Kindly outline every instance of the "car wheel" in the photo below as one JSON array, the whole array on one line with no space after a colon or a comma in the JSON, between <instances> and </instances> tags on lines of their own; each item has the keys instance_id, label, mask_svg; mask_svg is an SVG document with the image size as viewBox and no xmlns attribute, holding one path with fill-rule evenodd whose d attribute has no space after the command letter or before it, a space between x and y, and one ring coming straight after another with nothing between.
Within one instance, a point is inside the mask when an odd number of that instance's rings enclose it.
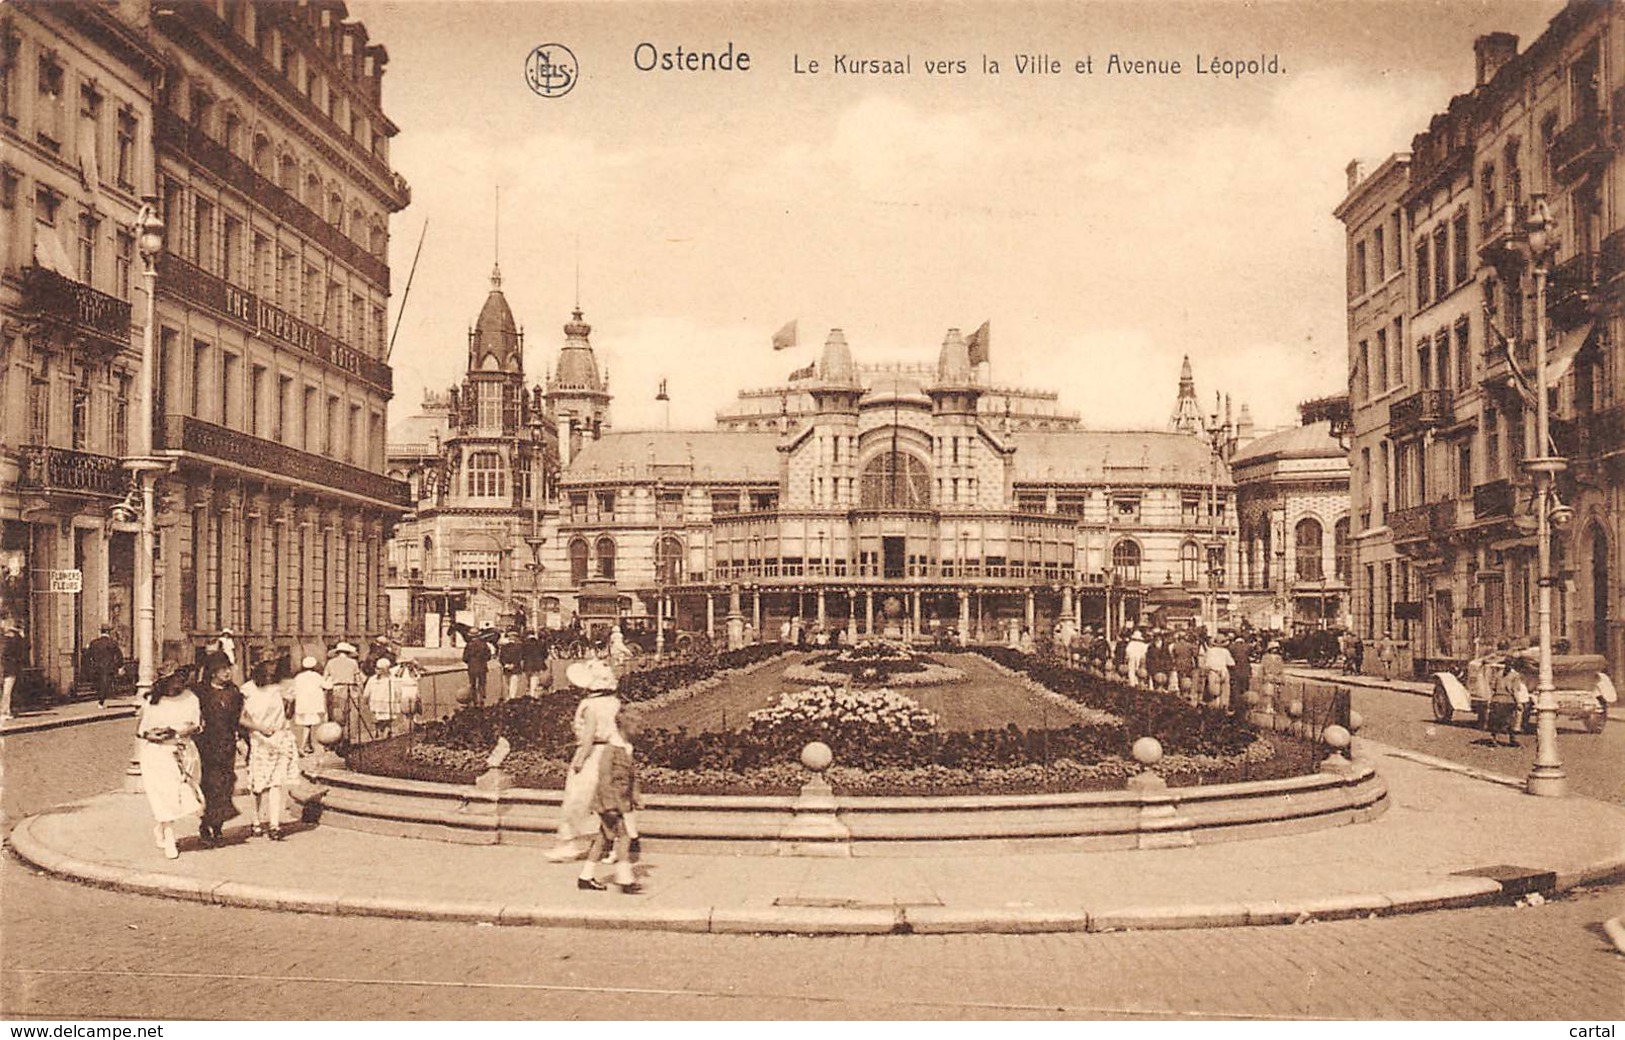
<instances>
[{"instance_id":1,"label":"car wheel","mask_svg":"<svg viewBox=\"0 0 1625 1040\"><path fill-rule=\"evenodd\" d=\"M1453 715L1453 708L1448 694L1441 683L1436 682L1432 697L1432 706L1434 715L1437 721L1448 723Z\"/></svg>"},{"instance_id":2,"label":"car wheel","mask_svg":"<svg viewBox=\"0 0 1625 1040\"><path fill-rule=\"evenodd\" d=\"M1588 732L1599 733L1603 731L1608 719L1608 713L1606 704L1601 704L1597 710L1587 715L1585 719L1585 726Z\"/></svg>"}]
</instances>

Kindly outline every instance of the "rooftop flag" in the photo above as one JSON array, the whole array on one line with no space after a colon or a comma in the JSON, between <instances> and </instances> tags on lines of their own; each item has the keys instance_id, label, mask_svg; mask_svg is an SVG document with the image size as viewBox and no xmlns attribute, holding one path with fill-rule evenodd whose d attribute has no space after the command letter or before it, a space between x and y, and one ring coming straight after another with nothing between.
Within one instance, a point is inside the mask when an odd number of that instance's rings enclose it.
<instances>
[{"instance_id":1,"label":"rooftop flag","mask_svg":"<svg viewBox=\"0 0 1625 1040\"><path fill-rule=\"evenodd\" d=\"M989 361L990 321L984 321L966 341L970 364L974 366Z\"/></svg>"}]
</instances>

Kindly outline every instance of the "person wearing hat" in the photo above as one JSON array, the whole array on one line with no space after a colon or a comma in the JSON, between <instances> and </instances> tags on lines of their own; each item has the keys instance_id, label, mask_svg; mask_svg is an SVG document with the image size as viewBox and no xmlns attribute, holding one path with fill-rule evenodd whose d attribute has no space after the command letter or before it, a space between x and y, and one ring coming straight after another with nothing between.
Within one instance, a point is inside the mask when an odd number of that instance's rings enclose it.
<instances>
[{"instance_id":1,"label":"person wearing hat","mask_svg":"<svg viewBox=\"0 0 1625 1040\"><path fill-rule=\"evenodd\" d=\"M104 707L123 662L122 651L111 635L111 628L104 624L100 629L100 634L86 647L86 658L90 680L96 689L99 707Z\"/></svg>"},{"instance_id":2,"label":"person wearing hat","mask_svg":"<svg viewBox=\"0 0 1625 1040\"><path fill-rule=\"evenodd\" d=\"M236 759L244 702L243 693L233 681L233 664L222 652L214 651L204 658L194 691L200 710L202 729L196 742L201 764L201 784L204 803L199 832L203 844L213 846L223 841L223 824L238 815L233 800L236 783Z\"/></svg>"},{"instance_id":3,"label":"person wearing hat","mask_svg":"<svg viewBox=\"0 0 1625 1040\"><path fill-rule=\"evenodd\" d=\"M224 626L216 640L216 649L227 657L233 669L233 680L237 680L238 651L232 629Z\"/></svg>"},{"instance_id":4,"label":"person wearing hat","mask_svg":"<svg viewBox=\"0 0 1625 1040\"><path fill-rule=\"evenodd\" d=\"M1277 701L1284 688L1286 673L1285 669L1286 665L1280 642L1271 639L1259 663L1260 668L1261 696L1260 710L1267 714L1273 714L1276 710Z\"/></svg>"},{"instance_id":5,"label":"person wearing hat","mask_svg":"<svg viewBox=\"0 0 1625 1040\"><path fill-rule=\"evenodd\" d=\"M393 719L400 713L396 687L391 672L394 663L387 657L380 657L375 661L373 674L369 677L363 690L363 698L374 719L377 736L381 739L392 735Z\"/></svg>"},{"instance_id":6,"label":"person wearing hat","mask_svg":"<svg viewBox=\"0 0 1625 1040\"><path fill-rule=\"evenodd\" d=\"M616 694L618 680L609 663L595 657L570 664L565 679L582 695L572 722L577 745L566 779L555 846L545 855L555 863L579 858L584 850L583 839L597 832L599 823L589 807L598 783L599 766L605 750L612 743L627 746L615 723L622 704Z\"/></svg>"},{"instance_id":7,"label":"person wearing hat","mask_svg":"<svg viewBox=\"0 0 1625 1040\"><path fill-rule=\"evenodd\" d=\"M301 662L301 670L293 679L294 719L297 743L304 754L314 754L311 739L312 729L327 720L327 696L333 684L318 670L318 662L314 656L305 656Z\"/></svg>"},{"instance_id":8,"label":"person wearing hat","mask_svg":"<svg viewBox=\"0 0 1625 1040\"><path fill-rule=\"evenodd\" d=\"M203 723L198 697L187 688L184 663L170 653L165 655L159 674L138 714L137 735L141 740L137 753L143 788L155 820L154 842L168 859L178 858L174 826L175 821L198 812L203 803L197 784L199 768L198 751L192 738L199 733Z\"/></svg>"},{"instance_id":9,"label":"person wearing hat","mask_svg":"<svg viewBox=\"0 0 1625 1040\"><path fill-rule=\"evenodd\" d=\"M255 820L251 834L254 838L268 833L272 840L281 841L285 789L299 781L297 746L287 709L292 694L279 679L279 662L268 651L255 662L253 681L244 685L241 723L249 733L248 775L250 789L255 799Z\"/></svg>"},{"instance_id":10,"label":"person wearing hat","mask_svg":"<svg viewBox=\"0 0 1625 1040\"><path fill-rule=\"evenodd\" d=\"M341 641L336 646L325 667L324 678L330 692L327 710L328 718L342 718L345 735L350 735L352 718L365 676L361 673L355 645Z\"/></svg>"},{"instance_id":11,"label":"person wearing hat","mask_svg":"<svg viewBox=\"0 0 1625 1040\"><path fill-rule=\"evenodd\" d=\"M1509 747L1518 747L1517 732L1526 705L1533 702L1528 687L1528 679L1538 673L1538 663L1526 655L1512 654L1505 658L1504 670L1491 693L1485 716L1485 725L1491 734L1492 744L1499 746L1498 734L1503 731L1507 734Z\"/></svg>"},{"instance_id":12,"label":"person wearing hat","mask_svg":"<svg viewBox=\"0 0 1625 1040\"><path fill-rule=\"evenodd\" d=\"M466 667L470 698L469 703L474 706L483 706L485 702L488 669L492 654L491 645L483 638L475 636L468 639L462 657Z\"/></svg>"},{"instance_id":13,"label":"person wearing hat","mask_svg":"<svg viewBox=\"0 0 1625 1040\"><path fill-rule=\"evenodd\" d=\"M1130 636L1125 648L1124 661L1129 685L1135 687L1142 686L1141 673L1145 671L1145 664L1149 647L1141 630L1135 629Z\"/></svg>"}]
</instances>

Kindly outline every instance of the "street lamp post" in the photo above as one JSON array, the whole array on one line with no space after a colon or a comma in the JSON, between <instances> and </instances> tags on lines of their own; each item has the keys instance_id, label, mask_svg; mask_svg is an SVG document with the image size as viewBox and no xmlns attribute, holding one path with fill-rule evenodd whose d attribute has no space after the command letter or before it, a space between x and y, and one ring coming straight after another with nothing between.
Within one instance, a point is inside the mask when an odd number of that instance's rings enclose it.
<instances>
[{"instance_id":1,"label":"street lamp post","mask_svg":"<svg viewBox=\"0 0 1625 1040\"><path fill-rule=\"evenodd\" d=\"M1217 628L1219 608L1219 583L1222 567L1224 545L1220 537L1218 486L1218 468L1223 455L1230 424L1228 418L1221 420L1218 395L1215 393L1215 409L1204 426L1210 449L1210 540L1207 546L1208 591L1210 604L1206 613L1209 623Z\"/></svg>"},{"instance_id":2,"label":"street lamp post","mask_svg":"<svg viewBox=\"0 0 1625 1040\"><path fill-rule=\"evenodd\" d=\"M1532 214L1526 226L1526 242L1535 278L1536 298L1535 329L1535 375L1537 456L1524 460L1525 469L1536 477L1539 485L1536 498L1537 544L1539 572L1538 601L1539 670L1536 690L1537 754L1525 784L1528 794L1553 797L1566 794L1566 777L1556 747L1556 703L1553 678L1551 605L1553 580L1551 543L1556 474L1566 469L1566 460L1551 453L1548 399L1546 293L1548 273L1558 243L1553 219L1544 195L1532 195Z\"/></svg>"},{"instance_id":3,"label":"street lamp post","mask_svg":"<svg viewBox=\"0 0 1625 1040\"><path fill-rule=\"evenodd\" d=\"M163 248L163 223L156 213L156 198L146 199L137 217L136 226L146 300L146 308L140 364L137 379L137 417L133 456L125 460L125 467L131 471L138 484L141 501L135 567L135 649L138 663L137 694L143 698L149 694L156 677L156 640L154 552L155 528L154 506L156 474L168 469L168 461L154 457L153 427L156 315L155 292L158 260Z\"/></svg>"}]
</instances>

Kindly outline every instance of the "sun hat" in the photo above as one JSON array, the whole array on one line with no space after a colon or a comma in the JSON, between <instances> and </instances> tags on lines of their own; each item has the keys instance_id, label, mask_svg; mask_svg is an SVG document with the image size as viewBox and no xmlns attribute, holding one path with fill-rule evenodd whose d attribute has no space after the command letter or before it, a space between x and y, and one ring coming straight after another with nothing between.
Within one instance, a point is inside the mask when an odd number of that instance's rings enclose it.
<instances>
[{"instance_id":1,"label":"sun hat","mask_svg":"<svg viewBox=\"0 0 1625 1040\"><path fill-rule=\"evenodd\" d=\"M342 641L335 646L335 652L355 655L358 651L350 642Z\"/></svg>"},{"instance_id":2,"label":"sun hat","mask_svg":"<svg viewBox=\"0 0 1625 1040\"><path fill-rule=\"evenodd\" d=\"M391 659L385 657L379 657L374 664L375 671L380 669L385 670L389 669L392 665Z\"/></svg>"},{"instance_id":3,"label":"sun hat","mask_svg":"<svg viewBox=\"0 0 1625 1040\"><path fill-rule=\"evenodd\" d=\"M566 670L566 679L573 686L579 689L595 692L614 691L619 685L613 670L608 663L600 659L590 659L572 663Z\"/></svg>"},{"instance_id":4,"label":"sun hat","mask_svg":"<svg viewBox=\"0 0 1625 1040\"><path fill-rule=\"evenodd\" d=\"M311 670L317 668L318 663L315 657L306 655L301 662L302 669Z\"/></svg>"}]
</instances>

